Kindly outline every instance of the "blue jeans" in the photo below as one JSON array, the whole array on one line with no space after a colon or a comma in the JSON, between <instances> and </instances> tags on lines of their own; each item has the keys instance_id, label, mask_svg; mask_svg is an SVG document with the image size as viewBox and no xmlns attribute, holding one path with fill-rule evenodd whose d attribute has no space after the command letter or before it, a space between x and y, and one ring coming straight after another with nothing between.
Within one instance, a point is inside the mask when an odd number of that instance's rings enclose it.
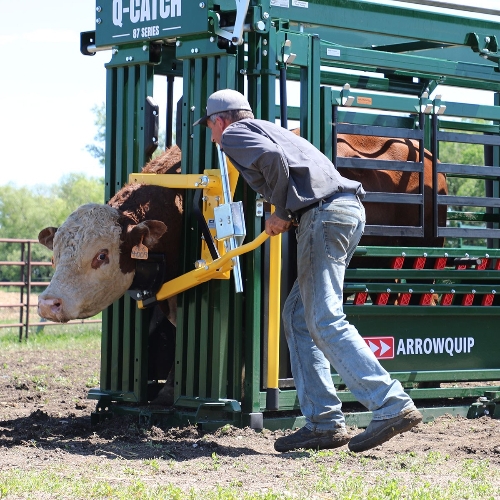
<instances>
[{"instance_id":1,"label":"blue jeans","mask_svg":"<svg viewBox=\"0 0 500 500\"><path fill-rule=\"evenodd\" d=\"M332 381L330 363L357 400L373 412L373 420L389 419L414 406L413 401L404 391L399 381L392 380L387 372L380 364L355 327L348 322L343 311L343 286L345 271L364 230L365 220L364 207L355 195L340 194L330 202L308 210L302 215L297 232L298 249L297 254L298 276L286 301L283 312L283 323L290 353L291 366L301 410L306 419L306 426L311 430L328 430L346 426L341 405Z\"/></svg>"}]
</instances>

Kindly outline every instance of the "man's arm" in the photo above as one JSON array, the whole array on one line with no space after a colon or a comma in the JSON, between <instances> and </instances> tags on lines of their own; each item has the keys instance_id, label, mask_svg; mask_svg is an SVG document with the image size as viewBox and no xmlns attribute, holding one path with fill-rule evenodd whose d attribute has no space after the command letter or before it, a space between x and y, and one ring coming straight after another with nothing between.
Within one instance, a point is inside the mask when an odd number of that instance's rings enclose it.
<instances>
[{"instance_id":1,"label":"man's arm","mask_svg":"<svg viewBox=\"0 0 500 500\"><path fill-rule=\"evenodd\" d=\"M266 200L273 204L276 208L275 214L284 224L291 225L286 208L289 183L289 174L287 161L282 152L281 147L272 141L268 137L248 128L244 123L235 122L224 131L222 138L222 148L246 181L253 190L263 195ZM267 234L279 234L285 230ZM277 231L277 222L273 223Z\"/></svg>"}]
</instances>

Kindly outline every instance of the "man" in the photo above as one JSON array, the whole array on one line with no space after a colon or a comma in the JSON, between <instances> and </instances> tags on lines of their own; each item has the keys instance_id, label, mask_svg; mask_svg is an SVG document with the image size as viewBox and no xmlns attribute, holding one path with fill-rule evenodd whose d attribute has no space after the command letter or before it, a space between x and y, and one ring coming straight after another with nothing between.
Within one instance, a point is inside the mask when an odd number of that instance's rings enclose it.
<instances>
[{"instance_id":1,"label":"man","mask_svg":"<svg viewBox=\"0 0 500 500\"><path fill-rule=\"evenodd\" d=\"M342 177L328 159L306 140L281 127L269 122L255 119L248 101L237 91L227 89L212 93L207 102L207 113L193 125L204 124L211 130L212 140L220 146L249 185L275 206L275 212L266 220L265 229L267 234L274 236L289 230L297 220L297 255L298 277L286 301L283 312L283 323L290 353L292 371L302 412L306 420L305 426L294 433L275 440L275 450L282 452L303 448L325 449L339 447L348 443L350 451L361 452L377 446L420 423L422 416L399 382L391 379L353 325L348 322L343 311L343 285L345 270L364 230L365 214L361 200L365 193L360 183ZM373 419L365 431L351 438L347 433L344 416L331 378L330 363L358 401L373 412Z\"/></svg>"}]
</instances>

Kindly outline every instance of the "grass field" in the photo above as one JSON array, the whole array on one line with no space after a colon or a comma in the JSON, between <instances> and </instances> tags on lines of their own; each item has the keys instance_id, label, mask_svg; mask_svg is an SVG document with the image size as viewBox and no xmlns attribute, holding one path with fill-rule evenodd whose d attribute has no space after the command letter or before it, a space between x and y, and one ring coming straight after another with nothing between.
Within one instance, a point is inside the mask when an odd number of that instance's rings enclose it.
<instances>
[{"instance_id":1,"label":"grass field","mask_svg":"<svg viewBox=\"0 0 500 500\"><path fill-rule=\"evenodd\" d=\"M28 336L30 339L29 346L40 345L55 345L84 338L87 335L93 335L100 339L100 331L101 327L100 323L85 324L81 323L73 324L61 324L55 325L33 326L29 327ZM19 341L19 327L2 327L0 330L0 348L6 348L11 344ZM19 322L20 310L18 307L0 307L0 325L6 325ZM4 305L9 304L20 304L20 292L0 290L0 304ZM30 299L30 322L37 323L41 322L41 318L38 315L37 310L38 294L31 294ZM100 314L91 319L100 319ZM25 331L23 327L23 340L25 336Z\"/></svg>"}]
</instances>

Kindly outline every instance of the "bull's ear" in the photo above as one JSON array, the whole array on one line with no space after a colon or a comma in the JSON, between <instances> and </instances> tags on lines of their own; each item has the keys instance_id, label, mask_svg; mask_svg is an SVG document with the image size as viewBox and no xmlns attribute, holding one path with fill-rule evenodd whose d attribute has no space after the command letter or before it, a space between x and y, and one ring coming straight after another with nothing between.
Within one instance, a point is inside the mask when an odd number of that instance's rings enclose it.
<instances>
[{"instance_id":1,"label":"bull's ear","mask_svg":"<svg viewBox=\"0 0 500 500\"><path fill-rule=\"evenodd\" d=\"M146 247L151 248L155 246L163 235L167 230L166 226L163 222L155 220L148 220L150 221L145 221L133 226L129 226L127 236L132 244L136 245L140 243L142 238L142 242Z\"/></svg>"},{"instance_id":2,"label":"bull's ear","mask_svg":"<svg viewBox=\"0 0 500 500\"><path fill-rule=\"evenodd\" d=\"M54 236L58 228L52 227L48 227L39 232L38 239L39 243L51 250L53 250L53 242Z\"/></svg>"}]
</instances>

